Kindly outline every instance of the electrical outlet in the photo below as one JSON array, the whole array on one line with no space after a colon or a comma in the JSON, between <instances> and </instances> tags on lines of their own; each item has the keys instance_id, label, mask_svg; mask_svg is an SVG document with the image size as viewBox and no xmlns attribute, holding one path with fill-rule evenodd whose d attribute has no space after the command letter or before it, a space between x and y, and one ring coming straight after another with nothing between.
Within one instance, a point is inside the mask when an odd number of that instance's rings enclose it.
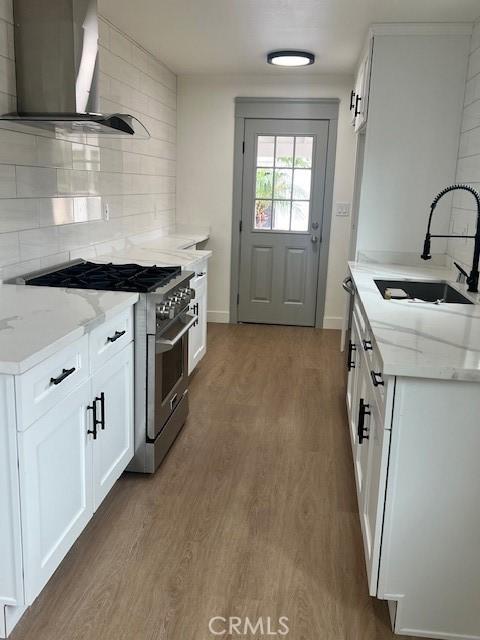
<instances>
[{"instance_id":1,"label":"electrical outlet","mask_svg":"<svg viewBox=\"0 0 480 640\"><path fill-rule=\"evenodd\" d=\"M336 215L339 216L344 217L348 217L350 214L350 203L336 203Z\"/></svg>"}]
</instances>

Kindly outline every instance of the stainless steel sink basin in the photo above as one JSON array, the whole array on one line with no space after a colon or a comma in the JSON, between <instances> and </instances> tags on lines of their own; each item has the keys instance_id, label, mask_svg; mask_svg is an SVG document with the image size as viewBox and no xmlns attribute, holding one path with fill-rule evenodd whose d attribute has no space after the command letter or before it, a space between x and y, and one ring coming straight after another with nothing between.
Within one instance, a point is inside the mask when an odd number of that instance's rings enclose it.
<instances>
[{"instance_id":1,"label":"stainless steel sink basin","mask_svg":"<svg viewBox=\"0 0 480 640\"><path fill-rule=\"evenodd\" d=\"M381 294L385 299L385 293L386 289L403 289L411 300L413 298L427 302L438 302L450 304L473 304L469 299L464 296L446 282L442 281L430 281L426 282L402 280L377 280L376 278L375 283Z\"/></svg>"}]
</instances>

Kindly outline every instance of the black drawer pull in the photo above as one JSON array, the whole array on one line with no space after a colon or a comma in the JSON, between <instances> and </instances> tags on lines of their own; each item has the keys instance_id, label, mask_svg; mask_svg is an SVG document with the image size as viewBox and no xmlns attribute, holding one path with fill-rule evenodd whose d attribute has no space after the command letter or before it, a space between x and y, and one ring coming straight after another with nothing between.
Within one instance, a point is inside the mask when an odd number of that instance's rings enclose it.
<instances>
[{"instance_id":1,"label":"black drawer pull","mask_svg":"<svg viewBox=\"0 0 480 640\"><path fill-rule=\"evenodd\" d=\"M101 416L100 421L101 429L105 431L105 396L104 392L101 392L100 397L95 397L95 402L99 400L100 401L101 409Z\"/></svg>"},{"instance_id":2,"label":"black drawer pull","mask_svg":"<svg viewBox=\"0 0 480 640\"><path fill-rule=\"evenodd\" d=\"M365 428L365 415L371 416L371 412L369 411L370 405L365 403L361 397L360 404L358 422L358 427L357 431L359 444L362 444L364 439L369 439L368 433L368 429Z\"/></svg>"},{"instance_id":3,"label":"black drawer pull","mask_svg":"<svg viewBox=\"0 0 480 640\"><path fill-rule=\"evenodd\" d=\"M381 372L376 372L372 370L370 373L371 373L371 377L374 387L383 386L384 386L384 383Z\"/></svg>"},{"instance_id":4,"label":"black drawer pull","mask_svg":"<svg viewBox=\"0 0 480 640\"><path fill-rule=\"evenodd\" d=\"M373 349L372 344L370 340L363 340L363 345L364 351L369 351Z\"/></svg>"},{"instance_id":5,"label":"black drawer pull","mask_svg":"<svg viewBox=\"0 0 480 640\"><path fill-rule=\"evenodd\" d=\"M112 336L107 337L107 342L111 342L112 343L119 339L121 337L126 333L126 330L122 330L124 331L115 331L114 335Z\"/></svg>"},{"instance_id":6,"label":"black drawer pull","mask_svg":"<svg viewBox=\"0 0 480 640\"><path fill-rule=\"evenodd\" d=\"M57 377L56 378L52 377L50 380L50 384L57 385L58 385L69 376L75 372L76 368L72 367L71 369L63 369L61 374Z\"/></svg>"},{"instance_id":7,"label":"black drawer pull","mask_svg":"<svg viewBox=\"0 0 480 640\"><path fill-rule=\"evenodd\" d=\"M349 341L348 358L347 363L348 371L350 371L355 368L355 361L352 356L353 356L353 352L357 351L356 350L356 345L354 342L353 344L351 340Z\"/></svg>"}]
</instances>

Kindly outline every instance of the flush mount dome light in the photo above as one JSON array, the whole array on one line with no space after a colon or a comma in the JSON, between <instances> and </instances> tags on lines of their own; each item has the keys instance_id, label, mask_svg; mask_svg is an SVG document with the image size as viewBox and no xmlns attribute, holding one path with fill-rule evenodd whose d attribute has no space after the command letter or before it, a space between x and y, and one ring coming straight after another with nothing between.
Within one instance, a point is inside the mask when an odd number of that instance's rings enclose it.
<instances>
[{"instance_id":1,"label":"flush mount dome light","mask_svg":"<svg viewBox=\"0 0 480 640\"><path fill-rule=\"evenodd\" d=\"M269 53L267 57L267 63L278 66L292 67L307 66L313 64L315 60L314 54L305 51L291 50L283 50L279 51L274 51Z\"/></svg>"}]
</instances>

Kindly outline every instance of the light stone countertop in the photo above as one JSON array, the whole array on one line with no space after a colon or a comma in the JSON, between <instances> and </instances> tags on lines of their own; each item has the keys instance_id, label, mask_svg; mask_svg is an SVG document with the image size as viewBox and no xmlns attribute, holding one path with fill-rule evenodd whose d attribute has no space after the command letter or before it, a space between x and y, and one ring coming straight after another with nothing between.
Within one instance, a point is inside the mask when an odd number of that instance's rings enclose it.
<instances>
[{"instance_id":1,"label":"light stone countertop","mask_svg":"<svg viewBox=\"0 0 480 640\"><path fill-rule=\"evenodd\" d=\"M449 380L459 380L480 382L480 296L466 292L466 285L455 284L456 274L444 267L425 267L351 262L349 266L360 301L373 333L373 338L379 350L385 375L394 375ZM384 300L373 279L446 280L476 304L472 305L421 303L413 303L403 300Z\"/></svg>"},{"instance_id":2,"label":"light stone countertop","mask_svg":"<svg viewBox=\"0 0 480 640\"><path fill-rule=\"evenodd\" d=\"M83 290L6 284L0 286L0 374L20 374L62 349L104 321L114 316L138 301L138 293Z\"/></svg>"}]
</instances>

